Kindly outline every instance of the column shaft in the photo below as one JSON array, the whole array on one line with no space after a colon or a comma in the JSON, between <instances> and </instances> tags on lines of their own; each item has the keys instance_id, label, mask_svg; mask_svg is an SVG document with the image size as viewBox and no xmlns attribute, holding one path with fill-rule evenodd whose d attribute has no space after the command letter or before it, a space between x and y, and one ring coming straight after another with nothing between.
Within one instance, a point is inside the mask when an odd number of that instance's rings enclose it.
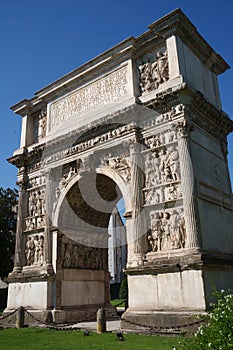
<instances>
[{"instance_id":1,"label":"column shaft","mask_svg":"<svg viewBox=\"0 0 233 350\"><path fill-rule=\"evenodd\" d=\"M197 215L195 206L194 191L194 174L192 162L190 152L189 139L188 139L191 128L185 122L183 125L179 125L179 131L178 146L180 161L181 179L182 193L183 197L184 215L186 227L186 239L185 248L195 248L199 247L198 238L198 232Z\"/></svg>"},{"instance_id":2,"label":"column shaft","mask_svg":"<svg viewBox=\"0 0 233 350\"><path fill-rule=\"evenodd\" d=\"M52 187L53 189L52 182L51 174L49 171L46 175L46 188L45 209L45 227L44 231L45 249L45 259L47 271L53 273L52 258L52 234L50 228L51 230L51 221L52 209L51 211L52 205L52 198L53 200L52 193Z\"/></svg>"},{"instance_id":3,"label":"column shaft","mask_svg":"<svg viewBox=\"0 0 233 350\"><path fill-rule=\"evenodd\" d=\"M131 153L131 167L132 189L133 193L132 194L132 214L133 236L134 242L133 255L134 253L133 261L142 261L143 255L143 241L142 237L144 232L143 231L143 215L142 211L143 205L143 201L142 186L143 176L141 156L138 150Z\"/></svg>"},{"instance_id":4,"label":"column shaft","mask_svg":"<svg viewBox=\"0 0 233 350\"><path fill-rule=\"evenodd\" d=\"M18 182L19 186L19 190L18 209L17 219L16 238L15 253L14 266L13 273L17 273L22 271L22 267L23 267L25 263L24 248L24 232L23 234L24 228L24 220L26 216L27 204L26 179L22 179L24 180Z\"/></svg>"}]
</instances>

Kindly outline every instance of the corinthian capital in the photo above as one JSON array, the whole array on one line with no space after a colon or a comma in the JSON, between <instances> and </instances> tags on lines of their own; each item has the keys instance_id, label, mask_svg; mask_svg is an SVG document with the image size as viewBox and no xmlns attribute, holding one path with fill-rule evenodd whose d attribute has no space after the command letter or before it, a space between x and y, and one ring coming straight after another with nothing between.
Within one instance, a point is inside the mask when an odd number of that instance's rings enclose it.
<instances>
[{"instance_id":1,"label":"corinthian capital","mask_svg":"<svg viewBox=\"0 0 233 350\"><path fill-rule=\"evenodd\" d=\"M189 133L194 130L194 126L188 121L185 119L182 120L177 122L173 124L173 126L177 132L180 137L188 137Z\"/></svg>"},{"instance_id":2,"label":"corinthian capital","mask_svg":"<svg viewBox=\"0 0 233 350\"><path fill-rule=\"evenodd\" d=\"M16 183L17 186L19 186L20 190L26 190L28 186L28 178L25 174L21 177L20 177Z\"/></svg>"}]
</instances>

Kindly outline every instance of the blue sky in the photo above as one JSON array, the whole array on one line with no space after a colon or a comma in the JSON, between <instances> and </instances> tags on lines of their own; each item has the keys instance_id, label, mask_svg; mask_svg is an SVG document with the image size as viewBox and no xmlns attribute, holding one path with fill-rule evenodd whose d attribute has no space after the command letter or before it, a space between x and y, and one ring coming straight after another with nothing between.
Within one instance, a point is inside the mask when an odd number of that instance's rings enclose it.
<instances>
[{"instance_id":1,"label":"blue sky","mask_svg":"<svg viewBox=\"0 0 233 350\"><path fill-rule=\"evenodd\" d=\"M102 0L95 1L75 0L9 0L0 2L0 27L1 43L0 66L1 88L0 116L1 120L0 135L0 187L15 187L17 169L6 161L19 146L20 135L21 117L16 115L10 110L10 106L25 98L31 98L35 92L104 51L130 36L137 36L146 31L148 25L175 9L180 7L197 28L200 33L215 50L233 67L233 42L231 37L233 32L233 0L216 1L210 0L151 0L147 1L129 0L108 1ZM219 79L223 110L233 117L232 91L233 87L233 68L223 74ZM233 179L233 136L229 136L229 160L231 175Z\"/></svg>"}]
</instances>

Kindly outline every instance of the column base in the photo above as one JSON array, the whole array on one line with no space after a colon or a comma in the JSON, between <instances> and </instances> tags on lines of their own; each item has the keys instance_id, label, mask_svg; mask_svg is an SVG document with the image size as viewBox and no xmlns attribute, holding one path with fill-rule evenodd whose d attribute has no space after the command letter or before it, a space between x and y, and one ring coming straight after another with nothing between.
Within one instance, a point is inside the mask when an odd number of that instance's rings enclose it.
<instances>
[{"instance_id":1,"label":"column base","mask_svg":"<svg viewBox=\"0 0 233 350\"><path fill-rule=\"evenodd\" d=\"M26 326L31 325L29 326L38 325L43 325L50 324L54 321L53 320L52 310L34 310L28 309L26 308L27 311L25 311L24 316L24 323ZM12 326L12 327L16 325L16 318L17 312L13 313L15 311L10 309L5 309L3 313L3 317L7 317L2 320L1 319L1 324L5 325L6 326Z\"/></svg>"},{"instance_id":2,"label":"column base","mask_svg":"<svg viewBox=\"0 0 233 350\"><path fill-rule=\"evenodd\" d=\"M132 333L153 334L174 335L195 332L202 322L202 316L206 313L199 313L195 311L182 312L154 311L149 311L133 310L129 309L122 315L121 322L121 329L126 332Z\"/></svg>"},{"instance_id":3,"label":"column base","mask_svg":"<svg viewBox=\"0 0 233 350\"><path fill-rule=\"evenodd\" d=\"M141 254L134 254L134 255L131 261L129 262L127 267L138 267L143 265L143 262L144 260Z\"/></svg>"},{"instance_id":4,"label":"column base","mask_svg":"<svg viewBox=\"0 0 233 350\"><path fill-rule=\"evenodd\" d=\"M21 267L14 267L13 271L9 274L9 276L13 276L18 274L21 273L23 268Z\"/></svg>"}]
</instances>

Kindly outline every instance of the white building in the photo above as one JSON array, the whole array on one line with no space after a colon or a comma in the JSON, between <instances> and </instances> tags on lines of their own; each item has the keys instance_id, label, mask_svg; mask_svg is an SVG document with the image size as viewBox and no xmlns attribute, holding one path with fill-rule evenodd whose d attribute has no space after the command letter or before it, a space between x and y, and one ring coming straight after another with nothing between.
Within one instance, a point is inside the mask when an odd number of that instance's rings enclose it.
<instances>
[{"instance_id":1,"label":"white building","mask_svg":"<svg viewBox=\"0 0 233 350\"><path fill-rule=\"evenodd\" d=\"M120 215L116 207L115 208L110 219L109 224L109 230L108 253L108 262L109 270L111 277L110 283L120 283L124 276L123 270L126 266L127 256L127 251L126 230L124 224Z\"/></svg>"}]
</instances>

